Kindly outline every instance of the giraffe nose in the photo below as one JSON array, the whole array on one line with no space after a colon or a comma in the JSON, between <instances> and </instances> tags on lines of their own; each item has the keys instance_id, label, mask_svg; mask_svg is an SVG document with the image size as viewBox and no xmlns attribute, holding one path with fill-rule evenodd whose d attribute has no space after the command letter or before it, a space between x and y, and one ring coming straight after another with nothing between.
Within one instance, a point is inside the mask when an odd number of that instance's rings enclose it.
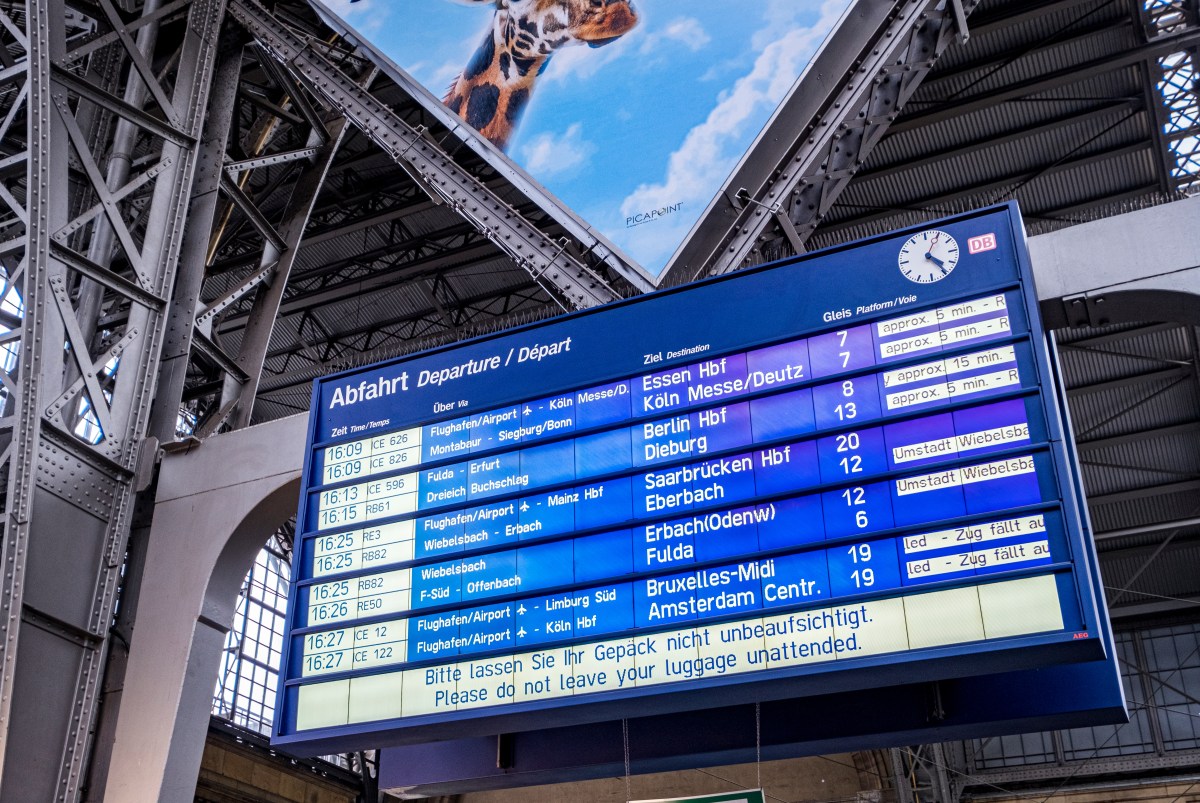
<instances>
[{"instance_id":1,"label":"giraffe nose","mask_svg":"<svg viewBox=\"0 0 1200 803\"><path fill-rule=\"evenodd\" d=\"M624 35L638 23L638 16L630 0L587 0L590 10L585 17L592 17L587 26L581 26L577 38L594 48L609 44ZM585 33L584 28L589 28Z\"/></svg>"}]
</instances>

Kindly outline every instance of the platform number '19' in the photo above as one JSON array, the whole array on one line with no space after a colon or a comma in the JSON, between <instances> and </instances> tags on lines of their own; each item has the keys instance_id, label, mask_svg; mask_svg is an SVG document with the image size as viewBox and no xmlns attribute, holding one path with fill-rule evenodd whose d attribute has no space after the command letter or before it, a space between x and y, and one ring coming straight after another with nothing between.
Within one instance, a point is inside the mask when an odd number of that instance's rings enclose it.
<instances>
[{"instance_id":1,"label":"platform number '19'","mask_svg":"<svg viewBox=\"0 0 1200 803\"><path fill-rule=\"evenodd\" d=\"M850 546L847 550L854 564L865 564L871 560L872 552L870 544L864 543ZM851 577L857 588L869 587L874 585L875 579L874 571L866 566L853 570Z\"/></svg>"}]
</instances>

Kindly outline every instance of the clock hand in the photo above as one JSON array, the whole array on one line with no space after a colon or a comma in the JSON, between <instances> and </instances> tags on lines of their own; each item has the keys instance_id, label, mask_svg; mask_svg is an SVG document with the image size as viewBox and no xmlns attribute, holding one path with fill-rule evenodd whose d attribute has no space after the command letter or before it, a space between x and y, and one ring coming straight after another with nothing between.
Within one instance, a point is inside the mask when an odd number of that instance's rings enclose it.
<instances>
[{"instance_id":1,"label":"clock hand","mask_svg":"<svg viewBox=\"0 0 1200 803\"><path fill-rule=\"evenodd\" d=\"M926 259L935 263L941 269L945 270L945 266L943 260L933 256L931 252L927 252L925 255Z\"/></svg>"}]
</instances>

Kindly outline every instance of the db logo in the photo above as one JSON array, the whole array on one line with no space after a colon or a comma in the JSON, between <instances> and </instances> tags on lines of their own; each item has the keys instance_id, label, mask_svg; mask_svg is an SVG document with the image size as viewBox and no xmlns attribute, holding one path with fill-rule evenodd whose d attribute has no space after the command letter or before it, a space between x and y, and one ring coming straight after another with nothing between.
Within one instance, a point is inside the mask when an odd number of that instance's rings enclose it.
<instances>
[{"instance_id":1,"label":"db logo","mask_svg":"<svg viewBox=\"0 0 1200 803\"><path fill-rule=\"evenodd\" d=\"M987 234L974 237L968 239L968 250L969 254L975 254L987 251L997 249L997 241L994 233Z\"/></svg>"}]
</instances>

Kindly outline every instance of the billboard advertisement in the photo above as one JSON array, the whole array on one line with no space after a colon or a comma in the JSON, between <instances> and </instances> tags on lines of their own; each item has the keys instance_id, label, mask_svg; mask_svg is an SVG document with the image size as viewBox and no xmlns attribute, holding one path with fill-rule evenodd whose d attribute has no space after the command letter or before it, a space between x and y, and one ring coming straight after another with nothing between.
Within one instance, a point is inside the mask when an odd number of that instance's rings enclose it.
<instances>
[{"instance_id":1,"label":"billboard advertisement","mask_svg":"<svg viewBox=\"0 0 1200 803\"><path fill-rule=\"evenodd\" d=\"M472 127L651 275L660 274L853 0L767 0L751 3L697 0L684 4L661 0L328 0L323 4Z\"/></svg>"}]
</instances>

